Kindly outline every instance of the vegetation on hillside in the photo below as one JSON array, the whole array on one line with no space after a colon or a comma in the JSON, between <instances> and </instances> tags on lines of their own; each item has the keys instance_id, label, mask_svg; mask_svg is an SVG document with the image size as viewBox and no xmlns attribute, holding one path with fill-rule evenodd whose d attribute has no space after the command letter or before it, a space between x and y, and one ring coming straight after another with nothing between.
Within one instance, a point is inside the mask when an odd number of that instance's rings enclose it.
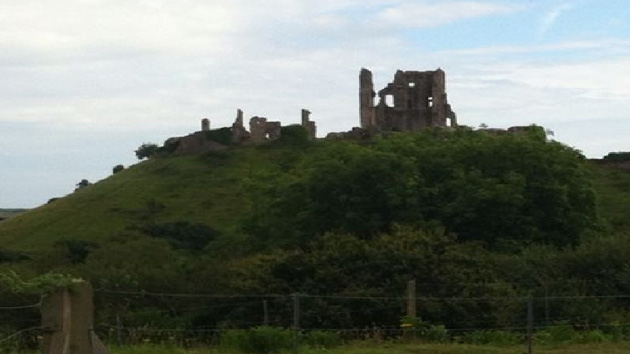
<instances>
[{"instance_id":1,"label":"vegetation on hillside","mask_svg":"<svg viewBox=\"0 0 630 354\"><path fill-rule=\"evenodd\" d=\"M414 134L395 134L370 140L308 142L299 130L287 132L285 139L257 146L234 147L226 151L190 156L158 155L54 202L0 224L0 244L4 247L1 269L11 269L26 277L49 270L90 280L100 290L98 323L114 323L122 311L126 327L189 328L230 328L251 321L252 313L259 311L260 301L238 302L218 298L200 304L148 293L209 294L304 294L319 295L303 301L303 328L334 328L399 327L402 311L398 301L409 279L416 279L421 297L428 299L419 312L423 324L478 329L522 326L524 306L491 299L521 299L527 295L562 299L630 294L630 236L625 215L630 197L627 172L590 165L578 151L548 139L536 129L520 134L495 135L491 132L437 129ZM626 298L608 298L604 301L555 301L552 310L536 305L536 314L548 312L548 321L565 320L595 327L599 324L630 324ZM292 308L279 300L271 305L278 325L290 326ZM354 297L353 301L323 296L333 294ZM441 301L441 299L474 299L467 302Z\"/></svg>"}]
</instances>

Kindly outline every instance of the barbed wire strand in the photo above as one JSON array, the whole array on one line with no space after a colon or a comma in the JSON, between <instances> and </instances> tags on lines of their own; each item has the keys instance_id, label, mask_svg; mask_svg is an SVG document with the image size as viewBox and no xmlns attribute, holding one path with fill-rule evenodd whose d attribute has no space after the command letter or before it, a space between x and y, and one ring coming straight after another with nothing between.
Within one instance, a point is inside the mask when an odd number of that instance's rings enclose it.
<instances>
[{"instance_id":1,"label":"barbed wire strand","mask_svg":"<svg viewBox=\"0 0 630 354\"><path fill-rule=\"evenodd\" d=\"M269 298L289 298L293 296L297 296L301 298L318 298L337 299L360 300L408 300L408 297L400 296L357 296L335 295L318 295L301 293L285 294L214 294L192 293L164 293L133 291L122 291L98 290L97 293L124 295L134 295L164 297L195 298L258 298L262 299ZM493 301L504 300L525 301L529 299L529 296L502 296L478 297L415 297L419 301L435 301L439 300L452 301ZM619 294L615 295L577 295L555 296L532 297L533 300L563 300L586 299L630 299L630 295L624 294Z\"/></svg>"},{"instance_id":2,"label":"barbed wire strand","mask_svg":"<svg viewBox=\"0 0 630 354\"><path fill-rule=\"evenodd\" d=\"M14 333L2 339L0 339L0 343L6 342L7 341L23 333L29 332L31 331L38 330L44 328L41 326L36 326L38 327L34 327L21 330Z\"/></svg>"}]
</instances>

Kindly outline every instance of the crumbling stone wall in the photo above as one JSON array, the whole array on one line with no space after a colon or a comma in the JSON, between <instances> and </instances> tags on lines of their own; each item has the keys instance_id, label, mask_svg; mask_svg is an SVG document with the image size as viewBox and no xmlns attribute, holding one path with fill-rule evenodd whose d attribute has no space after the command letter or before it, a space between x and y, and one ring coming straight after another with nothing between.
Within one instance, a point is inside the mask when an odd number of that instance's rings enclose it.
<instances>
[{"instance_id":1,"label":"crumbling stone wall","mask_svg":"<svg viewBox=\"0 0 630 354\"><path fill-rule=\"evenodd\" d=\"M237 109L237 116L233 124L231 129L233 142L237 144L240 144L249 140L250 138L250 134L244 126L243 116L243 112L241 109Z\"/></svg>"},{"instance_id":2,"label":"crumbling stone wall","mask_svg":"<svg viewBox=\"0 0 630 354\"><path fill-rule=\"evenodd\" d=\"M262 143L268 141L272 141L281 137L282 131L282 126L280 122L276 121L268 121L267 118L255 116L250 119L249 124L249 132L244 125L244 115L242 109L237 109L236 119L230 128L223 128L210 130L210 120L206 118L202 119L201 124L201 131L196 132L183 137L174 137L169 139L164 143L164 147L168 147L167 151L177 154L192 154L211 151L217 151L226 149L230 146L236 145ZM310 111L302 108L301 115L301 124L307 132L309 140L316 139L316 123L310 120Z\"/></svg>"},{"instance_id":3,"label":"crumbling stone wall","mask_svg":"<svg viewBox=\"0 0 630 354\"><path fill-rule=\"evenodd\" d=\"M314 140L316 137L316 126L315 122L311 121L310 120L310 116L311 112L305 109L302 109L301 114L301 124L305 129L307 131L307 135L309 140Z\"/></svg>"},{"instance_id":4,"label":"crumbling stone wall","mask_svg":"<svg viewBox=\"0 0 630 354\"><path fill-rule=\"evenodd\" d=\"M269 140L274 140L278 139L281 135L281 123L274 121L267 121L267 118L255 116L250 119L250 129L251 141L254 143L260 143Z\"/></svg>"},{"instance_id":5,"label":"crumbling stone wall","mask_svg":"<svg viewBox=\"0 0 630 354\"><path fill-rule=\"evenodd\" d=\"M210 131L210 120L207 118L203 118L201 122L201 131Z\"/></svg>"},{"instance_id":6,"label":"crumbling stone wall","mask_svg":"<svg viewBox=\"0 0 630 354\"><path fill-rule=\"evenodd\" d=\"M457 126L456 116L447 101L447 96L445 88L445 73L440 69L433 71L397 71L392 82L378 92L379 101L375 106L374 102L376 94L373 87L372 73L365 68L360 71L360 107L361 127L367 129L375 127L382 131L417 131L426 127L438 127Z\"/></svg>"}]
</instances>

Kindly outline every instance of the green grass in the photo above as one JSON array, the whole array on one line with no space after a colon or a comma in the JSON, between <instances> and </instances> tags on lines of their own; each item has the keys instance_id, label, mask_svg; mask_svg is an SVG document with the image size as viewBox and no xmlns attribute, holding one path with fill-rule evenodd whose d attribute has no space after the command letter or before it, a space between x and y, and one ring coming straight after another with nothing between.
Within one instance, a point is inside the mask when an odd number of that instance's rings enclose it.
<instances>
[{"instance_id":1,"label":"green grass","mask_svg":"<svg viewBox=\"0 0 630 354\"><path fill-rule=\"evenodd\" d=\"M385 343L377 344L368 342L355 344L334 349L308 349L300 348L299 353L304 354L521 354L526 352L525 345L508 347L487 345L439 344L401 344ZM537 354L623 354L630 352L630 342L622 342L620 343L590 344L575 344L558 347L546 346L535 346L533 351ZM210 348L195 348L189 349L148 345L143 346L111 348L112 354L217 354L233 354Z\"/></svg>"},{"instance_id":2,"label":"green grass","mask_svg":"<svg viewBox=\"0 0 630 354\"><path fill-rule=\"evenodd\" d=\"M60 239L87 239L98 242L124 233L134 233L133 228L151 222L185 221L205 224L227 234L235 233L238 229L240 218L251 206L249 191L256 186L257 180L271 177L282 172L283 166L294 164L292 160L301 154L300 150L260 146L233 149L229 151L199 155L156 158L133 166L79 191L0 223L0 246L21 251L44 249Z\"/></svg>"}]
</instances>

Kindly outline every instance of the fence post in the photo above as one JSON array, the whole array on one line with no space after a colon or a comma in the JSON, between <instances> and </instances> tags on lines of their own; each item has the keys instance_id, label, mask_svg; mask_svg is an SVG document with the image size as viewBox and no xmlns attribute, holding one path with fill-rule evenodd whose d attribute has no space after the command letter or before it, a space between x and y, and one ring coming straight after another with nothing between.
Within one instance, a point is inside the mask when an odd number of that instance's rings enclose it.
<instances>
[{"instance_id":1,"label":"fence post","mask_svg":"<svg viewBox=\"0 0 630 354\"><path fill-rule=\"evenodd\" d=\"M293 354L298 354L299 348L299 340L300 318L300 304L299 293L294 293L292 297L293 299L293 336L294 334L293 341Z\"/></svg>"},{"instance_id":2,"label":"fence post","mask_svg":"<svg viewBox=\"0 0 630 354\"><path fill-rule=\"evenodd\" d=\"M415 279L411 280L407 283L407 316L410 318L414 318L417 316L416 297L416 283Z\"/></svg>"},{"instance_id":3,"label":"fence post","mask_svg":"<svg viewBox=\"0 0 630 354\"><path fill-rule=\"evenodd\" d=\"M70 289L66 288L54 291L43 299L41 310L44 335L42 341L42 353L47 354L108 354L108 351L96 335L93 329L94 310L93 305L93 291L91 285L86 282L76 282Z\"/></svg>"},{"instance_id":4,"label":"fence post","mask_svg":"<svg viewBox=\"0 0 630 354\"><path fill-rule=\"evenodd\" d=\"M414 278L413 280L408 281L406 294L407 302L406 315L408 320L413 321L407 325L411 326L406 328L403 331L404 336L407 340L411 340L416 338L416 328L414 328L418 321L417 320L416 282Z\"/></svg>"},{"instance_id":5,"label":"fence post","mask_svg":"<svg viewBox=\"0 0 630 354\"><path fill-rule=\"evenodd\" d=\"M118 346L121 346L122 344L122 337L121 333L122 323L121 318L119 313L117 313L116 316L116 341Z\"/></svg>"},{"instance_id":6,"label":"fence post","mask_svg":"<svg viewBox=\"0 0 630 354\"><path fill-rule=\"evenodd\" d=\"M269 326L269 317L268 308L268 304L267 300L263 300L263 325L265 326Z\"/></svg>"},{"instance_id":7,"label":"fence post","mask_svg":"<svg viewBox=\"0 0 630 354\"><path fill-rule=\"evenodd\" d=\"M533 313L533 297L531 292L530 292L527 299L527 332L526 336L527 348L527 354L532 354L533 331L534 314Z\"/></svg>"},{"instance_id":8,"label":"fence post","mask_svg":"<svg viewBox=\"0 0 630 354\"><path fill-rule=\"evenodd\" d=\"M549 295L549 291L547 283L546 282L544 286L545 292L545 326L549 326L551 325L550 316Z\"/></svg>"}]
</instances>

